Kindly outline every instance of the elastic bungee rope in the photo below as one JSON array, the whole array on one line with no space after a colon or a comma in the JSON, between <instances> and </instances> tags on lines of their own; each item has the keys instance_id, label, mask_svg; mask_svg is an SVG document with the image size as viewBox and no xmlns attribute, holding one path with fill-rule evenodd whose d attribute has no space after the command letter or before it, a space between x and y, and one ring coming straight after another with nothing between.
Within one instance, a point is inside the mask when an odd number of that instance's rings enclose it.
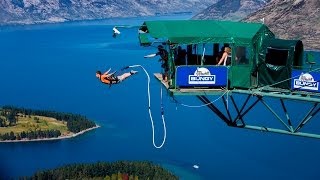
<instances>
[{"instance_id":1,"label":"elastic bungee rope","mask_svg":"<svg viewBox=\"0 0 320 180\"><path fill-rule=\"evenodd\" d=\"M162 148L165 143L166 139L166 126L164 116L164 112L162 100L162 87L160 87L160 91L161 105L161 114L164 131L163 141L162 142L160 146L157 146L155 142L155 135L154 124L151 109L151 105L150 88L150 77L148 73L144 67L140 65L132 65L124 68L123 69L131 68L135 68L138 67L142 68L145 73L147 76L148 82L147 86L148 100L148 110L151 123L152 129L152 139L153 145L154 147L159 149Z\"/></svg>"}]
</instances>

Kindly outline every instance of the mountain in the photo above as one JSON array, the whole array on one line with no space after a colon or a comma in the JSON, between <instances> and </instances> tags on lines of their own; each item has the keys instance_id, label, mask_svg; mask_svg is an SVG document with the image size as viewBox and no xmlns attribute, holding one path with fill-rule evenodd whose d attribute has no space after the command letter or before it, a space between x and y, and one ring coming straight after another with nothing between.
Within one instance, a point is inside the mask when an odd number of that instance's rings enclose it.
<instances>
[{"instance_id":1,"label":"mountain","mask_svg":"<svg viewBox=\"0 0 320 180\"><path fill-rule=\"evenodd\" d=\"M248 15L252 13L265 6L270 0L219 0L214 4L210 6L206 9L193 17L192 19L207 19L228 20L232 20L236 21L240 20L244 18Z\"/></svg>"},{"instance_id":2,"label":"mountain","mask_svg":"<svg viewBox=\"0 0 320 180\"><path fill-rule=\"evenodd\" d=\"M273 0L263 8L248 16L244 21L257 21L263 18L265 23L278 37L286 39L301 39L304 43L306 49L315 49L320 50L320 0Z\"/></svg>"},{"instance_id":3,"label":"mountain","mask_svg":"<svg viewBox=\"0 0 320 180\"><path fill-rule=\"evenodd\" d=\"M58 22L77 20L104 19L102 18L119 17L148 16L158 14L167 14L179 12L187 12L196 13L206 8L215 2L215 0L0 0L0 24L26 24Z\"/></svg>"}]
</instances>

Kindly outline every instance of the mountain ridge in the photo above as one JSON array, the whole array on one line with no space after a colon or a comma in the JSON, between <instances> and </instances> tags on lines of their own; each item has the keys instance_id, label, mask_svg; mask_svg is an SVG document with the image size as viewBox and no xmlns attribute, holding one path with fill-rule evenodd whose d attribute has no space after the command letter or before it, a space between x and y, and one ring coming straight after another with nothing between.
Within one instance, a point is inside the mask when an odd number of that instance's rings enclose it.
<instances>
[{"instance_id":1,"label":"mountain ridge","mask_svg":"<svg viewBox=\"0 0 320 180\"><path fill-rule=\"evenodd\" d=\"M119 1L115 0L0 0L0 24L26 24L49 23L80 20L86 20L101 19L117 17L151 16L157 14L166 14L176 12L186 12L186 11L194 13L204 9L216 1L217 0L141 0L123 0Z\"/></svg>"},{"instance_id":2,"label":"mountain ridge","mask_svg":"<svg viewBox=\"0 0 320 180\"><path fill-rule=\"evenodd\" d=\"M195 15L192 19L206 19L227 20L231 20L236 21L240 20L244 18L251 13L252 13L265 6L270 0L262 1L264 0L220 0L215 3L207 8L203 11Z\"/></svg>"},{"instance_id":3,"label":"mountain ridge","mask_svg":"<svg viewBox=\"0 0 320 180\"><path fill-rule=\"evenodd\" d=\"M289 39L298 39L302 40L306 48L307 49L316 50L314 49L320 50L320 1L294 0L273 0L261 9L243 19L243 21L250 22L258 21L263 18L265 23L270 29L278 38Z\"/></svg>"}]
</instances>

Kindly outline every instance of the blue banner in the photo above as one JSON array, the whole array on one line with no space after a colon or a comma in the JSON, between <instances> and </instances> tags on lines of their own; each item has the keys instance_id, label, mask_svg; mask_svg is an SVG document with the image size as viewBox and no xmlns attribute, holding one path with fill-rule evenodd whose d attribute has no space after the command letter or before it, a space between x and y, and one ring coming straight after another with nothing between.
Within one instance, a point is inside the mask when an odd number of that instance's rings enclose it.
<instances>
[{"instance_id":1,"label":"blue banner","mask_svg":"<svg viewBox=\"0 0 320 180\"><path fill-rule=\"evenodd\" d=\"M178 66L176 70L176 83L178 87L219 87L226 86L227 84L227 74L228 70L226 66L204 66L198 67L200 66Z\"/></svg>"},{"instance_id":2,"label":"blue banner","mask_svg":"<svg viewBox=\"0 0 320 180\"><path fill-rule=\"evenodd\" d=\"M314 72L309 72L311 73L300 71L302 70L293 70L292 73L292 77L291 86L292 90L298 90L316 92L320 92L319 89L320 73Z\"/></svg>"}]
</instances>

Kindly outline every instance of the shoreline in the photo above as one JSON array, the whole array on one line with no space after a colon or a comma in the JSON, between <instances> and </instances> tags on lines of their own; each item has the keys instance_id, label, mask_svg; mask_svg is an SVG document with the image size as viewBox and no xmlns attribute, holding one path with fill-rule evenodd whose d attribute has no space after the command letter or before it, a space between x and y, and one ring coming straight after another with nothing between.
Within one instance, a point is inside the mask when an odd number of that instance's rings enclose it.
<instances>
[{"instance_id":1,"label":"shoreline","mask_svg":"<svg viewBox=\"0 0 320 180\"><path fill-rule=\"evenodd\" d=\"M87 129L81 131L77 133L74 133L62 136L51 138L34 139L29 139L13 140L8 140L2 141L1 139L0 143L8 143L25 142L30 142L45 141L49 141L60 140L67 139L71 138L76 137L87 132L98 128L100 127L102 127L96 124L94 127Z\"/></svg>"}]
</instances>

